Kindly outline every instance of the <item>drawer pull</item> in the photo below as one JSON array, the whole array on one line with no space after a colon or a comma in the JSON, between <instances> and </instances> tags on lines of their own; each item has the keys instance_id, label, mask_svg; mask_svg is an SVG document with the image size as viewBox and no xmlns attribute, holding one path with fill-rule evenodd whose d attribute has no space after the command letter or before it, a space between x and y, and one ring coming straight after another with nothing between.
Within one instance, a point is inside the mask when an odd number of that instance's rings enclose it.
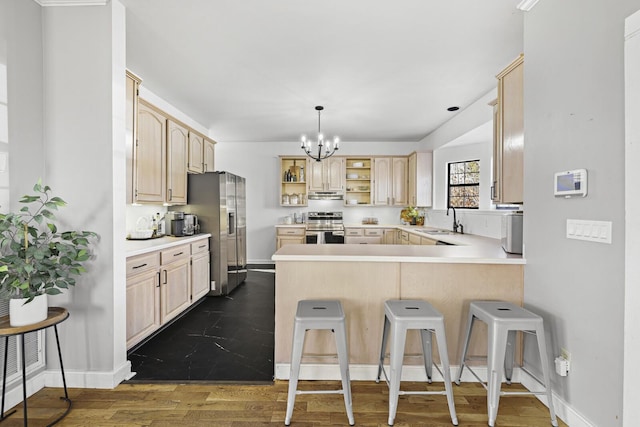
<instances>
[{"instance_id":1,"label":"drawer pull","mask_svg":"<svg viewBox=\"0 0 640 427\"><path fill-rule=\"evenodd\" d=\"M167 284L168 280L168 274L167 270L163 270L164 272L164 280L163 284Z\"/></svg>"},{"instance_id":2,"label":"drawer pull","mask_svg":"<svg viewBox=\"0 0 640 427\"><path fill-rule=\"evenodd\" d=\"M199 246L199 250L201 248L205 248L207 245L206 244L204 245Z\"/></svg>"},{"instance_id":3,"label":"drawer pull","mask_svg":"<svg viewBox=\"0 0 640 427\"><path fill-rule=\"evenodd\" d=\"M174 257L177 256L184 254L184 252L182 251L173 255Z\"/></svg>"},{"instance_id":4,"label":"drawer pull","mask_svg":"<svg viewBox=\"0 0 640 427\"><path fill-rule=\"evenodd\" d=\"M146 266L149 264L145 263L137 266L134 266L131 268L136 269L141 268Z\"/></svg>"},{"instance_id":5,"label":"drawer pull","mask_svg":"<svg viewBox=\"0 0 640 427\"><path fill-rule=\"evenodd\" d=\"M161 277L159 270L157 273L157 280L158 278L157 283L158 283L157 286L159 288L161 284L160 275Z\"/></svg>"}]
</instances>

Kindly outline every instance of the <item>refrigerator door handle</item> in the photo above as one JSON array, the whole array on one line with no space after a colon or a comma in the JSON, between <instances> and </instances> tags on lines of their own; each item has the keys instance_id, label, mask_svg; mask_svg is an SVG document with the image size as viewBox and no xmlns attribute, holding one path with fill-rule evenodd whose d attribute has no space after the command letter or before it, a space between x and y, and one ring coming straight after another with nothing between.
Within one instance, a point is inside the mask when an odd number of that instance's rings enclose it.
<instances>
[{"instance_id":1,"label":"refrigerator door handle","mask_svg":"<svg viewBox=\"0 0 640 427\"><path fill-rule=\"evenodd\" d=\"M235 213L233 212L229 212L228 215L228 227L229 225L228 235L234 235L235 233Z\"/></svg>"}]
</instances>

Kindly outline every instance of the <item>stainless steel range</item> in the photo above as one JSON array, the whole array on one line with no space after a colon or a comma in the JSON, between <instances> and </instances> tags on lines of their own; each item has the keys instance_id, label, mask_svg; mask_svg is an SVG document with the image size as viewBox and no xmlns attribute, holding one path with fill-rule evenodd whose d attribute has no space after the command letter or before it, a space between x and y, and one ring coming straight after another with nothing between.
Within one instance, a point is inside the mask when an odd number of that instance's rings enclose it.
<instances>
[{"instance_id":1,"label":"stainless steel range","mask_svg":"<svg viewBox=\"0 0 640 427\"><path fill-rule=\"evenodd\" d=\"M344 235L343 212L310 212L307 214L306 231L306 244L344 244Z\"/></svg>"}]
</instances>

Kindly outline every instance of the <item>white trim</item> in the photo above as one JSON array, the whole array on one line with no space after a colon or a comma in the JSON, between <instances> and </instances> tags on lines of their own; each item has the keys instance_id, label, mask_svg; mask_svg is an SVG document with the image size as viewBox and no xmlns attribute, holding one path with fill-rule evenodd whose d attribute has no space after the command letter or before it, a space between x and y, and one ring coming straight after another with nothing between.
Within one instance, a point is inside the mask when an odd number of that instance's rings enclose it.
<instances>
[{"instance_id":1,"label":"white trim","mask_svg":"<svg viewBox=\"0 0 640 427\"><path fill-rule=\"evenodd\" d=\"M574 410L571 406L552 390L552 397L555 411L557 416L568 425L572 427L596 427L596 425L592 423L583 416ZM536 379L527 372L523 370L520 370L520 377L522 385L530 391L539 391L543 390L541 385L536 380ZM548 407L547 399L546 395L534 395L544 404Z\"/></svg>"},{"instance_id":2,"label":"white trim","mask_svg":"<svg viewBox=\"0 0 640 427\"><path fill-rule=\"evenodd\" d=\"M116 370L109 372L95 372L73 371L65 370L65 378L67 383L67 387L80 388L89 388L112 389L131 376L131 362L127 360ZM44 383L46 387L63 387L62 377L60 371L61 370L46 370Z\"/></svg>"},{"instance_id":3,"label":"white trim","mask_svg":"<svg viewBox=\"0 0 640 427\"><path fill-rule=\"evenodd\" d=\"M640 69L640 10L625 19L625 41L624 45L625 81L625 219L625 284L624 307L624 332L622 425L628 427L637 425L640 409L637 403L640 395L637 385L640 375L635 363L640 355L640 315L637 310L640 305L640 290L637 285L640 278L640 267L637 261L640 251L640 204L633 189L640 176L640 171L635 167L640 157L640 127L636 119L640 111L640 79L637 74Z\"/></svg>"},{"instance_id":4,"label":"white trim","mask_svg":"<svg viewBox=\"0 0 640 427\"><path fill-rule=\"evenodd\" d=\"M110 0L33 0L38 4L43 7L62 6L103 6L107 4Z\"/></svg>"},{"instance_id":5,"label":"white trim","mask_svg":"<svg viewBox=\"0 0 640 427\"><path fill-rule=\"evenodd\" d=\"M305 364L300 365L299 380L341 380L339 364ZM349 364L350 379L354 381L375 381L377 374L377 365L367 365ZM402 381L426 381L426 374L423 365L404 365L402 369ZM290 363L276 363L275 368L275 379L280 380L288 380L290 372ZM487 379L486 367L480 366L478 367L473 367L474 372L485 382ZM464 369L461 382L476 382L475 377L470 373L468 369ZM512 382L516 383L520 383L521 368L514 367ZM440 383L443 379L438 370L434 368L432 375L432 380ZM453 382L458 370L458 366L450 366L450 375ZM389 373L389 366L385 364L385 371Z\"/></svg>"},{"instance_id":6,"label":"white trim","mask_svg":"<svg viewBox=\"0 0 640 427\"><path fill-rule=\"evenodd\" d=\"M20 379L18 386L7 389L5 397L5 409L9 409L22 402L23 398L22 382L20 373ZM43 371L31 378L27 378L27 397L31 396L45 387L45 376ZM9 384L7 384L7 388L9 388Z\"/></svg>"}]
</instances>

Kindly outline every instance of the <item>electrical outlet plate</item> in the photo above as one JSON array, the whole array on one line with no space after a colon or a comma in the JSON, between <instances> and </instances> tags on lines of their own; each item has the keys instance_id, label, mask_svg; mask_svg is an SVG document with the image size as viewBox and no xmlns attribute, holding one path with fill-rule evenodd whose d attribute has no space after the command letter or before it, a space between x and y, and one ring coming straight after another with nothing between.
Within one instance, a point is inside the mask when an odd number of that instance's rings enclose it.
<instances>
[{"instance_id":1,"label":"electrical outlet plate","mask_svg":"<svg viewBox=\"0 0 640 427\"><path fill-rule=\"evenodd\" d=\"M569 239L573 239L612 244L612 221L598 221L586 220L566 219L566 237Z\"/></svg>"}]
</instances>

